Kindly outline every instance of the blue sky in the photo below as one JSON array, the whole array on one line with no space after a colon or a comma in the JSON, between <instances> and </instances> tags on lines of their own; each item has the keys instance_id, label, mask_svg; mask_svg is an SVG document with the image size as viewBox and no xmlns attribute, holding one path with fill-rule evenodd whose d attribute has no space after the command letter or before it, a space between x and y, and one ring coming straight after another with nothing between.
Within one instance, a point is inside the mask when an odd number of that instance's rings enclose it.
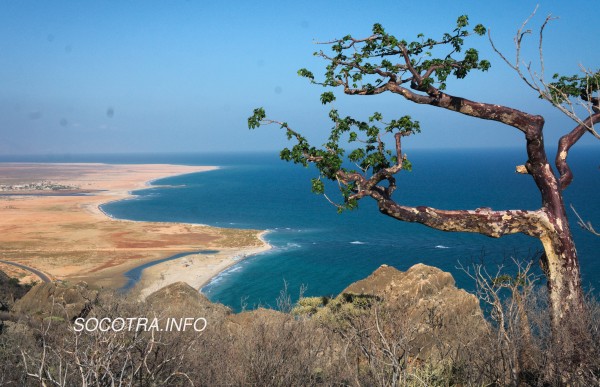
<instances>
[{"instance_id":1,"label":"blue sky","mask_svg":"<svg viewBox=\"0 0 600 387\"><path fill-rule=\"evenodd\" d=\"M220 2L208 1L0 1L0 9L0 154L65 154L129 152L187 152L276 150L286 144L283 134L274 127L249 132L245 122L254 107L263 106L272 118L283 120L318 143L324 140L329 126L326 107L321 106L318 96L323 90L298 77L296 71L303 66L320 75L325 63L312 56L318 42L347 35L367 36L374 22L382 23L388 32L411 39L421 32L435 36L453 28L457 15L468 14L473 25L481 22L491 30L497 44L512 58L514 32L535 7L537 1L434 1L430 2L386 1ZM521 146L522 137L517 130L424 106L415 106L397 96L351 97L338 94L337 106L342 113L365 118L375 110L391 118L409 114L421 122L423 133L408 140L407 148ZM547 29L545 50L548 72L577 73L579 64L596 69L600 61L600 52L596 48L600 10L599 1L542 1L533 28L549 13L560 17ZM487 38L479 38L473 43L492 64L492 70L449 85L449 93L477 100L503 104L546 116L546 140L552 143L574 124L535 96L491 50ZM535 61L536 39L531 39L528 54ZM588 134L582 143L598 145Z\"/></svg>"}]
</instances>

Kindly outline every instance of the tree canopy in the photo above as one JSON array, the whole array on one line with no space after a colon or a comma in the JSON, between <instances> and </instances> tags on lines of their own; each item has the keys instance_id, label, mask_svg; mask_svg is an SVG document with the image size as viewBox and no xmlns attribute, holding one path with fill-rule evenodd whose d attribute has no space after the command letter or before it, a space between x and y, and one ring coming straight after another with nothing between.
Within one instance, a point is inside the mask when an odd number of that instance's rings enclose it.
<instances>
[{"instance_id":1,"label":"tree canopy","mask_svg":"<svg viewBox=\"0 0 600 387\"><path fill-rule=\"evenodd\" d=\"M339 211L356 208L360 199L370 197L376 201L380 212L397 220L418 223L443 231L475 232L492 237L521 233L540 239L545 250L539 261L547 277L553 323L557 327L576 317L583 303L579 262L561 192L571 183L573 176L567 162L568 151L587 131L598 136L593 126L600 121L598 98L600 72L583 68L582 75L566 76L555 74L549 82L544 76L543 32L551 17L546 18L539 32L539 58L541 71L537 72L521 59L521 45L524 37L532 31L525 29L534 12L515 34L516 59L513 63L490 42L498 54L539 97L545 99L577 123L561 137L555 159L556 173L548 160L544 138L545 118L512 107L475 101L447 93L448 81L452 78L464 80L474 71L489 71L491 62L481 58L477 49L466 46L470 38L486 35L486 28L479 24L470 29L467 15L458 16L454 29L437 37L429 37L419 33L413 41L390 35L379 23L374 25L370 36L361 39L350 35L324 43L329 49L313 53L327 62L322 78L307 69L299 69L298 74L311 82L328 89L319 96L321 104L330 104L337 98L329 88L341 88L346 95L361 96L389 93L397 95L410 102L448 110L474 118L495 121L512 127L523 133L527 162L517 168L517 172L530 175L540 192L541 204L538 210L532 211L519 209L499 210L480 208L469 210L447 210L424 206L410 207L394 201L393 194L397 187L396 176L401 170L411 170L411 164L402 148L402 138L421 132L421 125L408 114L387 120L377 111L365 121L342 115L334 106L328 113L332 123L327 141L319 147L313 145L298 131L285 122L270 119L263 108L256 108L247 123L251 129L266 124L278 124L295 144L281 151L281 159L306 166L312 162L320 173L312 182L313 192L325 194L324 179L337 182L343 197L342 203L335 203Z\"/></svg>"}]
</instances>

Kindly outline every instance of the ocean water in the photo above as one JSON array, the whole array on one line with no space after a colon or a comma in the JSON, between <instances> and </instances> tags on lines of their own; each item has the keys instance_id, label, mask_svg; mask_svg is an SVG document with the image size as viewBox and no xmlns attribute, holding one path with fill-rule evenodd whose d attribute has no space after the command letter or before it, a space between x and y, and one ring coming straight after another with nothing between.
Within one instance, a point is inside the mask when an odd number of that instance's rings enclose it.
<instances>
[{"instance_id":1,"label":"ocean water","mask_svg":"<svg viewBox=\"0 0 600 387\"><path fill-rule=\"evenodd\" d=\"M135 192L136 198L103 205L103 210L115 217L136 220L201 223L215 226L269 230L267 240L274 248L268 252L250 257L220 274L201 290L212 300L221 302L237 310L259 306L273 306L285 282L292 299L297 299L301 287L305 288L304 295L335 295L351 283L367 276L383 263L404 270L419 262L436 266L453 274L459 286L472 290L473 283L460 268L482 260L490 267L502 262L510 263L513 257L523 260L538 258L541 245L537 240L523 235L513 235L496 239L470 233L448 233L394 220L380 214L371 199L362 200L359 210L337 214L336 209L323 198L310 192L310 178L315 176L315 170L283 162L274 154L243 154L101 156L70 160L138 163L153 162L198 165L220 165L218 170L163 179L153 183L172 187L153 187ZM521 150L475 150L415 151L409 154L414 171L400 173L395 199L409 205L426 205L447 209L489 207L496 209L535 209L539 207L539 195L531 178L514 172L514 167L524 162L526 157ZM600 208L597 194L600 190L600 173L596 151L583 148L572 152L570 160L576 179L565 193L565 200L600 228ZM581 230L573 219L572 227L580 256L584 285L589 289L598 289L600 282L600 238Z\"/></svg>"},{"instance_id":2,"label":"ocean water","mask_svg":"<svg viewBox=\"0 0 600 387\"><path fill-rule=\"evenodd\" d=\"M154 187L135 192L135 198L103 205L103 210L115 217L136 220L186 222L218 226L269 230L267 241L275 247L268 252L250 257L218 276L201 290L212 300L221 302L239 311L242 307L274 306L285 281L293 300L297 298L301 287L305 287L305 295L335 295L351 283L367 276L383 263L404 270L419 262L436 266L453 274L459 286L472 291L473 283L458 266L483 261L492 269L500 262L510 263L512 256L522 260L535 259L542 247L537 240L521 235L513 235L495 239L475 234L442 232L419 225L400 222L380 214L371 200L364 199L358 210L341 214L322 197L310 192L310 178L315 176L315 170L280 161L276 152L260 154L191 154L60 156L0 158L0 161L139 163L161 163L222 166L218 170L157 180ZM496 209L534 209L539 207L539 195L531 178L514 172L514 167L526 160L525 152L515 149L475 150L411 151L409 157L413 164L413 172L401 172L395 199L408 205L427 205L445 209L488 207ZM569 158L576 179L565 193L566 203L574 205L580 214L600 228L600 206L598 200L600 185L597 151L593 148L576 148ZM587 289L600 289L600 238L580 229L572 219L572 226L581 262L583 282ZM129 276L135 282L143 267Z\"/></svg>"}]
</instances>

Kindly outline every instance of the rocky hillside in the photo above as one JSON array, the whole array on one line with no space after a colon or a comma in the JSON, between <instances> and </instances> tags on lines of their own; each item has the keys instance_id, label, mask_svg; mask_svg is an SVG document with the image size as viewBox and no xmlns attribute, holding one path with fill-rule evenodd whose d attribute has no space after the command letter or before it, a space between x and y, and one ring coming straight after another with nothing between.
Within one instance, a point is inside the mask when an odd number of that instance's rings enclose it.
<instances>
[{"instance_id":1,"label":"rocky hillside","mask_svg":"<svg viewBox=\"0 0 600 387\"><path fill-rule=\"evenodd\" d=\"M403 331L411 337L411 355L422 357L440 356L450 351L455 351L465 344L465 337L476 340L486 325L478 300L474 295L456 287L452 275L437 268L417 263L404 273L384 264L366 278L350 285L336 297L330 300L317 297L301 299L293 312L298 315L309 315L323 321L338 322L360 314L370 315L374 310L379 312L381 319L386 317L402 323L394 324L395 328Z\"/></svg>"},{"instance_id":2,"label":"rocky hillside","mask_svg":"<svg viewBox=\"0 0 600 387\"><path fill-rule=\"evenodd\" d=\"M477 325L483 324L482 314L477 298L473 295L456 287L452 275L437 268L417 263L405 273L384 264L366 278L350 285L331 301L321 297L302 299L293 311L295 315L324 317L328 314L334 314L343 309L368 309L376 304L381 308L391 309L406 316L414 326L420 326L427 320L435 319L438 328L447 332L448 340L456 336L456 330L467 323ZM38 284L12 306L11 311L16 314L31 316L47 317L51 315L71 320L88 314L99 301L99 291L88 287L85 283L71 284L56 282ZM236 324L250 324L254 316L275 315L281 313L262 309L235 314L221 304L211 302L202 294L185 283L179 282L170 285L148 296L144 302L150 309L166 315L183 311L197 315L210 316L220 321L224 319ZM314 303L318 301L313 308L303 308L303 305ZM419 329L425 336L430 333L423 327Z\"/></svg>"},{"instance_id":3,"label":"rocky hillside","mask_svg":"<svg viewBox=\"0 0 600 387\"><path fill-rule=\"evenodd\" d=\"M226 306L213 302L185 283L174 283L148 296L144 301L110 291L93 289L85 284L47 283L37 285L0 315L0 385L83 385L132 384L144 386L235 385L519 385L598 385L600 307L590 303L589 313L581 318L582 324L588 324L590 333L580 345L590 356L572 365L579 371L564 374L549 366L552 357L564 352L554 349L549 333L547 313L538 307L529 288L520 285L519 301L524 309L515 314L514 302L503 303L504 325L490 324L483 318L477 297L457 288L451 274L419 263L405 272L383 265L366 278L350 285L336 297L307 297L290 306L285 296L278 304L281 310L260 309L234 314ZM191 318L207 321L202 330L183 329L108 329L76 330L77 317L87 321L137 319L164 321ZM524 332L524 320L536 325ZM0 275L0 284L10 281Z\"/></svg>"}]
</instances>

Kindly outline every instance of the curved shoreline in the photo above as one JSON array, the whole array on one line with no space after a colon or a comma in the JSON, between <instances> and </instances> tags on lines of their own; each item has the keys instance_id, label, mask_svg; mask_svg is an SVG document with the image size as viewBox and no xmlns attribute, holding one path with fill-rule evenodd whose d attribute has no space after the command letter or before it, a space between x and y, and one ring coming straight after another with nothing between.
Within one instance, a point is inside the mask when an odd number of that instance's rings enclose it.
<instances>
[{"instance_id":1,"label":"curved shoreline","mask_svg":"<svg viewBox=\"0 0 600 387\"><path fill-rule=\"evenodd\" d=\"M0 258L39 269L57 279L77 281L84 280L95 286L118 288L125 282L124 273L136 267L181 253L205 250L218 250L221 254L201 264L198 259L194 258L194 268L199 269L207 280L217 275L228 266L250 255L271 248L264 240L256 237L263 232L258 230L226 229L187 223L138 221L118 218L100 208L105 204L134 197L134 191L146 189L159 179L216 169L216 167L186 166L161 164L121 164L75 163L71 164L31 163L0 163L0 183L13 185L28 181L50 180L54 182L77 187L81 190L94 190L96 194L87 196L44 196L2 197L0 209ZM160 272L158 279L147 276L146 281L155 288L159 281L164 284L165 272ZM180 272L172 276L173 282L181 280ZM173 260L182 263L183 258Z\"/></svg>"},{"instance_id":2,"label":"curved shoreline","mask_svg":"<svg viewBox=\"0 0 600 387\"><path fill-rule=\"evenodd\" d=\"M138 284L142 277L144 270L148 268L159 264L165 262L185 257L185 256L197 254L213 254L218 253L218 250L199 250L201 251L179 253L172 256L155 261L151 261L141 265L133 268L124 273L124 275L127 279L127 283L117 290L124 293L131 291L137 284Z\"/></svg>"},{"instance_id":3,"label":"curved shoreline","mask_svg":"<svg viewBox=\"0 0 600 387\"><path fill-rule=\"evenodd\" d=\"M241 256L233 256L233 261L232 263L213 275L201 284L200 285L199 291L203 293L203 289L210 284L221 275L230 269L237 264L251 257L258 255L274 249L274 246L269 243L264 237L269 233L273 231L270 230L264 230L256 236L264 243L264 249L254 252L241 254Z\"/></svg>"},{"instance_id":4,"label":"curved shoreline","mask_svg":"<svg viewBox=\"0 0 600 387\"><path fill-rule=\"evenodd\" d=\"M220 166L197 166L202 169L195 171L186 172L171 174L165 176L153 178L142 182L143 186L128 190L124 193L119 191L121 198L103 201L96 204L96 209L105 216L110 219L115 220L138 222L145 222L143 221L138 221L133 219L119 218L106 212L101 206L112 203L134 199L137 195L133 192L137 191L141 191L152 188L160 188L160 185L152 185L157 181L169 178L187 175L189 174L207 172L220 169ZM123 165L130 165L134 166L137 165L144 166L149 164L120 164ZM159 164L157 165L170 166L179 166L174 164ZM180 223L178 222L170 222L173 223Z\"/></svg>"},{"instance_id":5,"label":"curved shoreline","mask_svg":"<svg viewBox=\"0 0 600 387\"><path fill-rule=\"evenodd\" d=\"M201 291L210 281L234 265L252 256L260 254L273 248L264 237L270 230L262 230L255 236L262 242L262 246L256 247L241 248L232 250L218 251L213 254L224 263L216 266L218 270L210 270L207 275L193 275L182 273L179 261L184 261L196 256L204 256L209 255L200 251L180 252L172 256L142 263L122 273L126 278L126 273L141 269L140 277L132 284L128 282L124 287L118 288L121 290L138 292L141 298L145 297L155 291L172 283L182 281ZM146 181L144 188L128 191L128 196L115 200L106 201L97 205L98 210L111 220L143 223L147 221L116 217L104 210L102 206L119 201L130 200L136 196L135 191L142 191L149 188L160 188L169 186L153 185L154 182L167 178L189 174L190 173L171 175ZM184 224L207 227L220 228L200 223L163 222L165 223ZM207 170L201 172L216 170L221 167L212 166ZM189 262L185 262L186 268Z\"/></svg>"},{"instance_id":6,"label":"curved shoreline","mask_svg":"<svg viewBox=\"0 0 600 387\"><path fill-rule=\"evenodd\" d=\"M243 249L236 248L222 249L213 254L207 254L192 252L182 255L174 259L168 259L143 269L141 278L133 288L133 292L138 294L141 299L162 288L176 282L185 282L200 292L212 280L228 269L246 259L260 254L272 249L272 245L260 238L263 242L263 246ZM268 232L263 230L259 235Z\"/></svg>"}]
</instances>

